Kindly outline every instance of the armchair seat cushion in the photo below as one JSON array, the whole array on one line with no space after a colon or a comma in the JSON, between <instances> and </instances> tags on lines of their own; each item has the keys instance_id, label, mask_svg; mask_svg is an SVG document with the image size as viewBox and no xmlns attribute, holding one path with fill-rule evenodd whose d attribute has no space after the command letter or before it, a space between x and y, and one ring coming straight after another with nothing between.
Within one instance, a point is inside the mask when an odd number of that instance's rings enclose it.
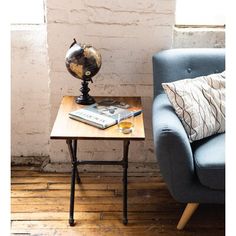
<instances>
[{"instance_id":1,"label":"armchair seat cushion","mask_svg":"<svg viewBox=\"0 0 236 236\"><path fill-rule=\"evenodd\" d=\"M201 184L212 189L223 190L225 189L225 134L219 134L197 141L193 144L193 148L194 152L193 152L196 171L198 177Z\"/></svg>"}]
</instances>

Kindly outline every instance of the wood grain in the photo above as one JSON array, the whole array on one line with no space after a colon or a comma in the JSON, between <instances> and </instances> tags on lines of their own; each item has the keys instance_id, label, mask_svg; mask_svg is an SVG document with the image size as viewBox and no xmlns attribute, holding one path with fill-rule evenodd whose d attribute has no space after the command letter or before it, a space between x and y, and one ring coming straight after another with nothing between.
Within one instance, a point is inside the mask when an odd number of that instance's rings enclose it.
<instances>
[{"instance_id":1,"label":"wood grain","mask_svg":"<svg viewBox=\"0 0 236 236\"><path fill-rule=\"evenodd\" d=\"M186 204L177 203L171 196L158 172L153 173L153 177L148 173L138 173L136 178L134 172L130 174L128 186L128 212L129 222L127 226L122 225L122 172L120 176L116 173L106 172L107 176L102 173L98 179L99 173L81 173L81 178L82 182L81 186L76 185L75 210L75 216L76 224L73 228L68 225L69 195L69 190L70 182L69 173L46 173L40 172L33 168L27 168L25 167L12 169L12 180L11 187L12 191L11 200L11 209L12 213L11 220L11 234L15 236L24 235L36 236L40 235L49 236L53 235L58 236L70 235L93 236L124 236L128 235L143 236L152 236L156 235L173 236L179 235L188 236L194 236L198 235L205 236L221 236L225 235L224 224L224 206L218 205L200 205L198 209L182 232L177 232L176 226Z\"/></svg>"},{"instance_id":2,"label":"wood grain","mask_svg":"<svg viewBox=\"0 0 236 236\"><path fill-rule=\"evenodd\" d=\"M117 125L115 125L104 130L83 123L69 118L68 116L69 112L82 108L86 105L80 105L75 102L75 97L71 96L64 96L61 103L51 134L51 139L64 139L68 138L85 139L115 139L119 140L124 139L139 140L143 140L145 137L144 127L143 120L143 114L138 115L134 119L134 126L135 128L133 132L129 134L124 134L119 131ZM112 97L118 101L120 100L132 106L132 109L142 109L141 101L141 97ZM106 97L95 97L96 100L104 99Z\"/></svg>"}]
</instances>

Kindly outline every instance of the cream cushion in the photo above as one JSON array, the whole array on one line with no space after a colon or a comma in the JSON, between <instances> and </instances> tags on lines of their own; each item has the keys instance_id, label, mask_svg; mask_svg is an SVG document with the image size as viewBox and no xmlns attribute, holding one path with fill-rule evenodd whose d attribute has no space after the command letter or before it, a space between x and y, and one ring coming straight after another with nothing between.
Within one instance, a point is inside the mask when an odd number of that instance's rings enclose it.
<instances>
[{"instance_id":1,"label":"cream cushion","mask_svg":"<svg viewBox=\"0 0 236 236\"><path fill-rule=\"evenodd\" d=\"M211 74L207 76L203 76L191 79L184 79L169 83L162 83L162 86L177 114L180 119L181 120L191 142L210 136L217 133L221 133L225 131L225 72L215 74Z\"/></svg>"}]
</instances>

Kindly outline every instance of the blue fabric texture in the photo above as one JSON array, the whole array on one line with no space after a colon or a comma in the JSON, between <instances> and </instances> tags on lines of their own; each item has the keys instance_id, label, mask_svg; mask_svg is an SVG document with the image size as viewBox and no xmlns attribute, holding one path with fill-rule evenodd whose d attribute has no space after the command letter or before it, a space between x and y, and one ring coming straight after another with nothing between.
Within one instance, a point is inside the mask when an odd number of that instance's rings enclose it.
<instances>
[{"instance_id":1,"label":"blue fabric texture","mask_svg":"<svg viewBox=\"0 0 236 236\"><path fill-rule=\"evenodd\" d=\"M183 126L170 103L166 94L164 94L161 84L163 82L169 82L186 78L191 78L216 72L222 72L224 69L224 49L170 49L157 54L153 56L154 95L152 116L154 144L156 157L160 167L161 172L171 194L177 201L185 203L193 202L204 203L224 203L225 199L224 184L224 139L222 134L217 136L195 142L190 145L187 135ZM215 149L216 145L220 147L220 152ZM217 151L220 156L214 156ZM216 172L216 166L218 169Z\"/></svg>"},{"instance_id":2,"label":"blue fabric texture","mask_svg":"<svg viewBox=\"0 0 236 236\"><path fill-rule=\"evenodd\" d=\"M220 49L206 48L196 49L198 48L189 49L175 49L165 50L158 53L153 56L153 65L154 93L154 97L161 93L164 93L161 83L165 82L166 83L171 82L182 79L189 78L194 78L200 76L223 72L225 69L225 49L219 48Z\"/></svg>"},{"instance_id":3,"label":"blue fabric texture","mask_svg":"<svg viewBox=\"0 0 236 236\"><path fill-rule=\"evenodd\" d=\"M203 139L200 143L196 142L193 153L197 175L201 183L202 184L210 188L215 189L224 190L225 188L225 134L218 134L220 135L215 135L208 138Z\"/></svg>"}]
</instances>

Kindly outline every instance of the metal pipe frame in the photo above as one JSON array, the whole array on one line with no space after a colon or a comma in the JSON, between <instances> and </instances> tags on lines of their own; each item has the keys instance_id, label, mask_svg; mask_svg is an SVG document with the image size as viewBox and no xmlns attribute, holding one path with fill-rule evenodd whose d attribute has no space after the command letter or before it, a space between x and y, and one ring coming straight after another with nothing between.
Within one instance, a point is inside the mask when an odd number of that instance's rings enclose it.
<instances>
[{"instance_id":1,"label":"metal pipe frame","mask_svg":"<svg viewBox=\"0 0 236 236\"><path fill-rule=\"evenodd\" d=\"M127 195L127 187L128 179L127 181L128 160L128 155L130 140L126 140L128 139L123 140L123 156L122 160L118 161L82 161L77 160L77 139L67 139L66 142L68 146L69 152L71 159L72 168L71 171L71 186L70 199L70 203L69 222L70 226L74 226L75 225L74 216L74 207L75 185L75 179L77 175L77 183L80 184L81 182L78 169L77 166L79 165L83 165L87 164L92 165L119 165L123 167L123 225L127 225L128 221L127 212L127 200L128 202Z\"/></svg>"}]
</instances>

